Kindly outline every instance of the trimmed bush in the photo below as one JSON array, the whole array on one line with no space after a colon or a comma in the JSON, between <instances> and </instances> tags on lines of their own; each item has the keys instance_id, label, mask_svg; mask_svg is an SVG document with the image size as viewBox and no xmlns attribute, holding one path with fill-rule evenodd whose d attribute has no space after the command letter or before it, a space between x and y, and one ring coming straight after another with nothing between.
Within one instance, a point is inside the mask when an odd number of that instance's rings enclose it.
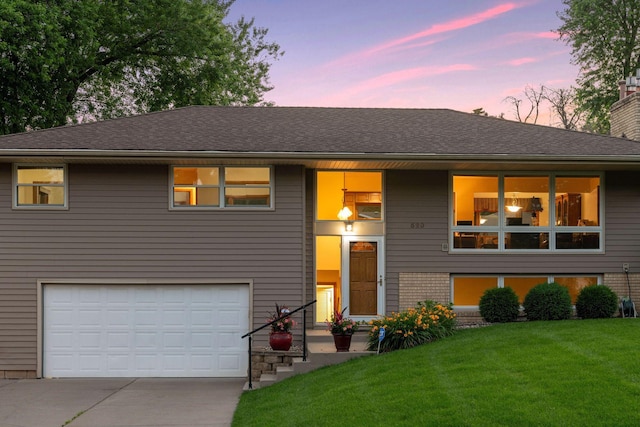
<instances>
[{"instance_id":1,"label":"trimmed bush","mask_svg":"<svg viewBox=\"0 0 640 427\"><path fill-rule=\"evenodd\" d=\"M618 297L609 287L602 285L591 285L583 288L579 293L576 300L576 311L578 316L584 319L605 318L612 317L618 307Z\"/></svg>"},{"instance_id":2,"label":"trimmed bush","mask_svg":"<svg viewBox=\"0 0 640 427\"><path fill-rule=\"evenodd\" d=\"M532 288L525 297L523 304L528 320L561 320L570 319L572 312L572 307L571 300L568 289L557 283L542 283Z\"/></svg>"},{"instance_id":3,"label":"trimmed bush","mask_svg":"<svg viewBox=\"0 0 640 427\"><path fill-rule=\"evenodd\" d=\"M369 330L367 348L371 351L377 351L381 327L385 329L385 334L380 346L380 352L385 352L414 347L453 334L456 322L455 315L450 305L444 305L428 300L423 302L419 302L416 307L378 319L373 320L368 323L373 327Z\"/></svg>"},{"instance_id":4,"label":"trimmed bush","mask_svg":"<svg viewBox=\"0 0 640 427\"><path fill-rule=\"evenodd\" d=\"M518 318L520 304L517 296L514 290L510 287L496 288L487 289L482 296L479 303L480 314L486 322L496 323L513 322Z\"/></svg>"}]
</instances>

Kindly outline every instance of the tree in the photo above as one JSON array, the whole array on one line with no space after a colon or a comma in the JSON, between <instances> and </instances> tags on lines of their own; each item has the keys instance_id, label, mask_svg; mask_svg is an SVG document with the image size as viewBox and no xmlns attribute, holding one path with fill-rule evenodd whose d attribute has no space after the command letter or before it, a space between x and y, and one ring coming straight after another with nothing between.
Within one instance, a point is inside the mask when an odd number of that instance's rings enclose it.
<instances>
[{"instance_id":1,"label":"tree","mask_svg":"<svg viewBox=\"0 0 640 427\"><path fill-rule=\"evenodd\" d=\"M0 134L56 126L80 119L101 119L189 105L247 105L264 104L263 94L270 90L268 75L271 61L282 55L279 45L265 40L267 29L254 27L254 20L241 19L233 24L223 23L234 0L129 0L111 1L73 0L4 0L0 6Z\"/></svg>"},{"instance_id":2,"label":"tree","mask_svg":"<svg viewBox=\"0 0 640 427\"><path fill-rule=\"evenodd\" d=\"M609 133L609 108L618 98L618 81L634 72L640 65L640 41L638 31L640 27L640 0L562 0L567 9L557 14L563 23L557 31L561 39L572 47L573 63L580 66L582 71L577 81L579 86L576 92L579 108L586 113L586 126L600 133Z\"/></svg>"},{"instance_id":3,"label":"tree","mask_svg":"<svg viewBox=\"0 0 640 427\"><path fill-rule=\"evenodd\" d=\"M513 108L514 115L517 121L524 123L531 123L536 124L540 113L540 106L545 94L545 88L541 85L539 90L527 85L522 93L529 103L523 104L523 99L512 96L507 97L502 101L509 103Z\"/></svg>"},{"instance_id":4,"label":"tree","mask_svg":"<svg viewBox=\"0 0 640 427\"><path fill-rule=\"evenodd\" d=\"M508 96L503 101L512 104L514 111L514 115L517 121L536 124L539 119L541 109L549 107L550 111L550 125L572 130L580 129L584 130L583 111L578 108L576 98L576 89L572 87L566 88L556 89L542 85L537 89L527 85L523 92L524 97L526 101L519 97L513 96ZM552 119L556 118L558 121L554 123Z\"/></svg>"},{"instance_id":5,"label":"tree","mask_svg":"<svg viewBox=\"0 0 640 427\"><path fill-rule=\"evenodd\" d=\"M583 112L576 104L576 89L572 87L568 88L555 89L547 87L544 87L544 99L550 103L552 116L557 117L562 128L572 130L577 130L583 126Z\"/></svg>"}]
</instances>

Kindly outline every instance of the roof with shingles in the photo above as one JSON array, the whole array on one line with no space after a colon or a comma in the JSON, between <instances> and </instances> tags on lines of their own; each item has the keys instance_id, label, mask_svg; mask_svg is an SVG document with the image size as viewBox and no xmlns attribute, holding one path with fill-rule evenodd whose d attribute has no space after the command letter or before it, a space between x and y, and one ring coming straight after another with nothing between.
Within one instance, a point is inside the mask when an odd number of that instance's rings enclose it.
<instances>
[{"instance_id":1,"label":"roof with shingles","mask_svg":"<svg viewBox=\"0 0 640 427\"><path fill-rule=\"evenodd\" d=\"M59 150L63 152L96 151L178 152L279 153L307 153L381 155L387 154L428 155L457 155L472 158L476 155L528 155L578 158L582 156L640 156L640 143L625 139L516 122L444 109L338 108L294 107L227 107L193 106L142 115L10 135L0 136L0 152L27 150L31 152Z\"/></svg>"}]
</instances>

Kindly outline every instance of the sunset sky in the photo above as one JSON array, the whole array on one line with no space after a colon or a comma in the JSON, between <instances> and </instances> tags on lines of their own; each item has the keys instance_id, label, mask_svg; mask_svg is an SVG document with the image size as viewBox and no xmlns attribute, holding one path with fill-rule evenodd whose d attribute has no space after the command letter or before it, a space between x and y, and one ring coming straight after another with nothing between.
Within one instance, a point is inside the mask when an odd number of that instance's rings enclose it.
<instances>
[{"instance_id":1,"label":"sunset sky","mask_svg":"<svg viewBox=\"0 0 640 427\"><path fill-rule=\"evenodd\" d=\"M268 40L277 42L286 54L272 65L270 82L276 87L264 97L280 106L439 108L447 108L468 112L481 106L491 115L505 114L507 118L513 118L511 106L503 100L510 95L519 96L527 84L537 88L541 84L555 88L566 88L575 83L579 68L571 63L571 49L552 32L562 24L556 13L564 8L561 0L395 0L235 0L229 18L234 20L242 15L255 18L255 26L269 28Z\"/></svg>"}]
</instances>

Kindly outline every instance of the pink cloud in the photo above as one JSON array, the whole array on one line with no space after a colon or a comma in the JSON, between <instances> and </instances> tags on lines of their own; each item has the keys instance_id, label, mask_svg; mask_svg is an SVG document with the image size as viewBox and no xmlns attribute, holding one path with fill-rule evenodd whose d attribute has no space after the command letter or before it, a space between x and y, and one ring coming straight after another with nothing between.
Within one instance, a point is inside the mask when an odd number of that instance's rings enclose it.
<instances>
[{"instance_id":1,"label":"pink cloud","mask_svg":"<svg viewBox=\"0 0 640 427\"><path fill-rule=\"evenodd\" d=\"M520 66L526 64L532 63L538 61L538 59L529 57L523 57L525 58L520 58L508 61L507 62L508 65L515 66Z\"/></svg>"},{"instance_id":2,"label":"pink cloud","mask_svg":"<svg viewBox=\"0 0 640 427\"><path fill-rule=\"evenodd\" d=\"M458 71L469 71L477 69L473 66L468 64L454 64L454 65L439 67L419 67L387 73L367 80L356 86L352 89L360 92L385 87L407 81L430 76L437 75Z\"/></svg>"},{"instance_id":3,"label":"pink cloud","mask_svg":"<svg viewBox=\"0 0 640 427\"><path fill-rule=\"evenodd\" d=\"M506 3L479 13L440 24L436 24L425 30L411 35L394 40L372 48L362 53L366 56L422 38L469 27L487 21L512 10L516 9L518 5L514 3Z\"/></svg>"},{"instance_id":4,"label":"pink cloud","mask_svg":"<svg viewBox=\"0 0 640 427\"><path fill-rule=\"evenodd\" d=\"M520 4L512 2L508 2L475 14L445 22L433 25L425 30L381 44L365 50L348 55L327 65L332 66L358 61L363 59L388 50L400 48L404 49L409 48L432 44L438 41L419 41L419 40L444 33L462 29L479 24L526 5L524 2Z\"/></svg>"},{"instance_id":5,"label":"pink cloud","mask_svg":"<svg viewBox=\"0 0 640 427\"><path fill-rule=\"evenodd\" d=\"M550 31L546 31L548 32L543 32L535 33L534 36L535 38L552 39L556 39L558 38L558 34L554 32Z\"/></svg>"},{"instance_id":6,"label":"pink cloud","mask_svg":"<svg viewBox=\"0 0 640 427\"><path fill-rule=\"evenodd\" d=\"M353 98L362 93L378 92L386 88L406 82L421 79L432 76L455 72L476 70L476 67L469 64L453 64L453 65L438 67L419 67L386 73L363 81L349 88L341 89L338 95L333 95L323 98L322 105L342 105L342 100Z\"/></svg>"}]
</instances>

